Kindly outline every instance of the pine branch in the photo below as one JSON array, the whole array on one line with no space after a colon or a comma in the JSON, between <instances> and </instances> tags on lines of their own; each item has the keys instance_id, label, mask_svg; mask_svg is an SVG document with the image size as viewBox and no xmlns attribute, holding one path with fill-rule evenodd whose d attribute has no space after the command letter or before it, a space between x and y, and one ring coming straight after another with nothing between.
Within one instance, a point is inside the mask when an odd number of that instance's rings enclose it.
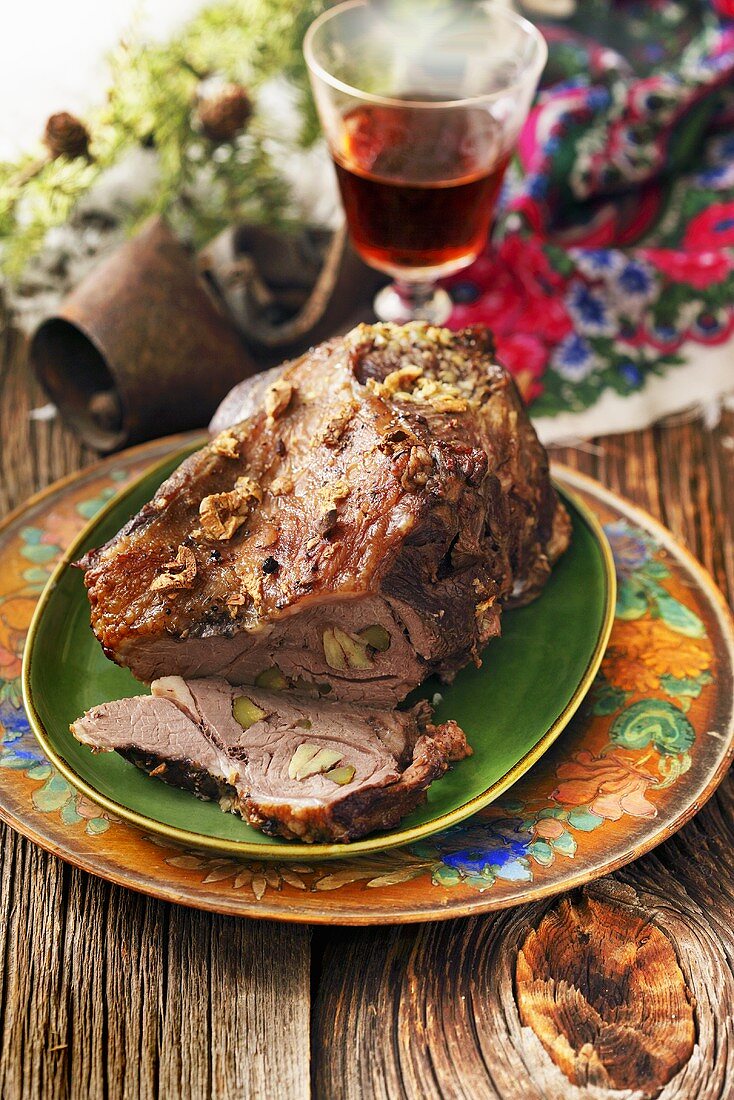
<instances>
[{"instance_id":1,"label":"pine branch","mask_svg":"<svg viewBox=\"0 0 734 1100\"><path fill-rule=\"evenodd\" d=\"M305 112L301 145L311 144L319 130L310 102L301 45L307 26L325 6L325 0L308 0L296 6L291 0L226 0L201 10L168 44L149 44L134 30L124 37L109 58L110 83L105 102L85 120L91 136L90 157L50 159L41 146L12 163L0 163L0 259L7 275L17 280L51 229L70 220L80 200L106 170L134 147L154 147L158 161L158 180L151 194L128 216L123 228L134 229L141 218L154 211L168 211L189 238L201 245L222 227L242 217L277 223L288 221L290 206L288 188L264 146L267 119L255 118L248 133L225 145L208 142L197 124L196 109L201 82L212 75L243 84L254 93L267 80L283 75L294 85Z\"/></svg>"}]
</instances>

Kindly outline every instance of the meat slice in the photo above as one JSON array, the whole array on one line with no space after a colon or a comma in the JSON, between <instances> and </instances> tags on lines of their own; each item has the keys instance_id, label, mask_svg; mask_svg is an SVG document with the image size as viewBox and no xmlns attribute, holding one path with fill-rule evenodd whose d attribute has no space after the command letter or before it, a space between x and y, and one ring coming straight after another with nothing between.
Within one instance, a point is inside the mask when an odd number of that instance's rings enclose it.
<instances>
[{"instance_id":1,"label":"meat slice","mask_svg":"<svg viewBox=\"0 0 734 1100\"><path fill-rule=\"evenodd\" d=\"M455 333L423 324L362 326L232 394L217 421L238 420L180 466L136 517L110 543L83 559L93 627L108 656L146 681L171 673L197 678L220 675L235 683L290 684L335 698L381 705L397 702L432 672L448 679L499 632L502 608L537 596L569 538L569 519L550 482L547 461L509 375L493 360L491 340L483 329Z\"/></svg>"},{"instance_id":2,"label":"meat slice","mask_svg":"<svg viewBox=\"0 0 734 1100\"><path fill-rule=\"evenodd\" d=\"M180 677L166 677L152 683L152 695L119 700L96 706L70 727L76 738L94 751L116 751L146 772L172 785L193 791L199 797L215 800L267 834L311 842L347 841L393 826L425 800L427 787L446 772L450 761L460 760L471 752L459 727L452 721L433 727L425 703L408 712L367 710L349 705L319 702L288 693L236 688L221 679L183 681Z\"/></svg>"}]
</instances>

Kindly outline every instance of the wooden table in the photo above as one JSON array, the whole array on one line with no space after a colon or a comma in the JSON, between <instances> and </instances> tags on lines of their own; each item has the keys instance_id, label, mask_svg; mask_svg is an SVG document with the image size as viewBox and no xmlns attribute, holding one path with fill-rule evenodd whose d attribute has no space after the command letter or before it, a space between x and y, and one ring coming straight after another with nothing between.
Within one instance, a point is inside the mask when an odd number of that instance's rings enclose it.
<instances>
[{"instance_id":1,"label":"wooden table","mask_svg":"<svg viewBox=\"0 0 734 1100\"><path fill-rule=\"evenodd\" d=\"M1 826L0 927L0 1097L85 1098L306 1098L501 1098L505 1100L648 1097L710 1100L734 1096L734 785L729 778L702 812L676 836L639 862L574 894L486 918L368 930L321 929L219 917L148 899L79 873ZM614 488L662 519L711 571L724 591L734 595L734 414L711 432L694 419L559 451L558 457ZM27 372L22 343L6 328L0 355L0 513L95 457L56 421L28 421L28 410L44 401ZM554 1038L539 1026L540 1009L555 992ZM518 959L526 1024L522 1025L517 1002Z\"/></svg>"}]
</instances>

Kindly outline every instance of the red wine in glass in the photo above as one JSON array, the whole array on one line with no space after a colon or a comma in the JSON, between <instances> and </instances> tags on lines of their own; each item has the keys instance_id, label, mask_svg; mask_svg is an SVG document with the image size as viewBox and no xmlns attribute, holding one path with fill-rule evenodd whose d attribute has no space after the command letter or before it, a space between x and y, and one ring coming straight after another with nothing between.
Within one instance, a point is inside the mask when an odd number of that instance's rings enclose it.
<instances>
[{"instance_id":1,"label":"red wine in glass","mask_svg":"<svg viewBox=\"0 0 734 1100\"><path fill-rule=\"evenodd\" d=\"M486 240L509 155L503 147L501 130L495 119L481 107L430 108L424 96L425 107L411 105L415 98L395 107L365 103L344 115L341 148L331 149L348 223L357 249L370 264L396 276L445 274L462 268L478 254Z\"/></svg>"},{"instance_id":2,"label":"red wine in glass","mask_svg":"<svg viewBox=\"0 0 734 1100\"><path fill-rule=\"evenodd\" d=\"M414 319L442 325L451 315L453 302L437 280L468 265L485 245L506 166L528 113L548 51L541 32L507 5L496 3L399 4L369 0L347 0L327 8L308 29L304 41L304 52L318 112L336 168L348 224L355 246L368 264L390 274L395 282L380 289L373 304L379 320L403 324Z\"/></svg>"}]
</instances>

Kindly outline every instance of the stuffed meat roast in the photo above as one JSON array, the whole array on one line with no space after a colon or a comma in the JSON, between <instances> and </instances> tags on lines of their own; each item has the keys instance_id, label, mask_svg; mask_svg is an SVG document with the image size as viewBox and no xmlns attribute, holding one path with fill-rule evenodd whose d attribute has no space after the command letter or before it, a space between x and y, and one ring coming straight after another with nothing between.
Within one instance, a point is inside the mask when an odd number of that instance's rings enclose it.
<instances>
[{"instance_id":1,"label":"stuffed meat roast","mask_svg":"<svg viewBox=\"0 0 734 1100\"><path fill-rule=\"evenodd\" d=\"M96 751L116 751L153 776L218 802L267 833L307 841L346 841L395 824L424 800L428 785L471 751L455 722L434 726L426 703L405 711L392 709L431 672L448 680L499 632L502 608L534 598L569 539L569 520L550 483L547 461L508 374L493 361L491 341L482 330L459 332L415 324L360 326L344 338L327 342L296 361L237 386L214 418L215 438L182 464L116 538L83 558L93 628L107 655L152 685L152 695L101 704L72 725L75 736Z\"/></svg>"},{"instance_id":2,"label":"stuffed meat roast","mask_svg":"<svg viewBox=\"0 0 734 1100\"><path fill-rule=\"evenodd\" d=\"M163 781L192 791L201 798L218 800L223 809L237 813L267 834L306 841L346 841L393 826L425 800L428 785L443 775L450 763L471 753L461 730L452 720L438 727L430 723L430 709L424 703L408 711L379 711L347 704L317 702L293 693L237 688L221 679L183 681L180 677L167 677L152 683L152 695L106 703L92 709L70 727L77 738L96 752L113 750Z\"/></svg>"},{"instance_id":3,"label":"stuffed meat roast","mask_svg":"<svg viewBox=\"0 0 734 1100\"><path fill-rule=\"evenodd\" d=\"M546 458L508 373L494 362L490 339L482 329L454 332L422 324L398 325L366 325L314 349L282 369L252 380L230 398L218 419L219 433L163 483L153 499L112 541L83 559L93 628L107 655L146 682L173 674L188 678L221 677L234 684L248 683L380 707L395 705L431 672L448 680L500 631L502 608L537 596L569 538L569 519L551 484Z\"/></svg>"}]
</instances>

